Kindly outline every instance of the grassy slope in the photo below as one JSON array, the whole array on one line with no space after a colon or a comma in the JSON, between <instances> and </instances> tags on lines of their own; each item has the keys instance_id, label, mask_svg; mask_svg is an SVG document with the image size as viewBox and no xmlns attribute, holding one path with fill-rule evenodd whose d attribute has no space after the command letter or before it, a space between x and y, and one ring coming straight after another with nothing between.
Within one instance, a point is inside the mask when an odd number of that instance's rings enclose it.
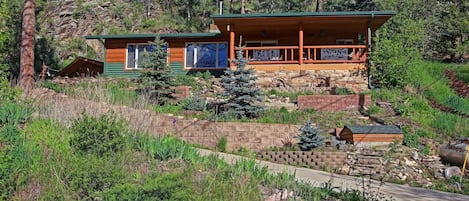
<instances>
[{"instance_id":1,"label":"grassy slope","mask_svg":"<svg viewBox=\"0 0 469 201\"><path fill-rule=\"evenodd\" d=\"M464 72L466 68L469 72L469 65L452 65L433 62L424 62L412 69L413 78L405 90L399 90L381 89L373 90L373 100L386 101L392 102L397 110L402 113L402 116L409 120L410 125L407 127L408 131L418 133L423 137L446 139L450 137L469 136L469 119L458 115L440 111L430 106L429 99L433 99L438 103L449 107L461 113L469 114L469 100L460 97L452 91L448 84L449 80L444 77L443 72L446 68L455 69Z\"/></svg>"},{"instance_id":2,"label":"grassy slope","mask_svg":"<svg viewBox=\"0 0 469 201\"><path fill-rule=\"evenodd\" d=\"M15 181L16 185L13 195L13 199L72 200L84 199L125 200L247 200L263 200L263 195L269 195L273 189L288 189L304 199L309 200L321 200L331 197L335 197L350 200L358 200L362 194L358 192L336 192L329 188L315 188L308 185L295 182L292 175L282 174L275 176L268 173L266 168L261 168L253 161L245 160L231 166L213 156L200 158L192 147L174 138L169 137L161 138L151 138L144 135L127 135L126 149L110 156L99 156L88 154L76 154L69 143L74 132L49 120L36 120L27 124L21 135L25 160L30 161L28 165L24 164L10 174L22 173L20 179Z\"/></svg>"}]
</instances>

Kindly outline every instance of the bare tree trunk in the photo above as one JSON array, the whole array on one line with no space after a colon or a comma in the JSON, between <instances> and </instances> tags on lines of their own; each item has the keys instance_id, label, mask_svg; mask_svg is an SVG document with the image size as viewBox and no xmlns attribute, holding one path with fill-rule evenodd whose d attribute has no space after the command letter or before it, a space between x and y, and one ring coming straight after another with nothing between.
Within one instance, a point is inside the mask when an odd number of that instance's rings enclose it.
<instances>
[{"instance_id":1,"label":"bare tree trunk","mask_svg":"<svg viewBox=\"0 0 469 201\"><path fill-rule=\"evenodd\" d=\"M325 0L316 0L316 12L322 12L322 8L323 2Z\"/></svg>"},{"instance_id":2,"label":"bare tree trunk","mask_svg":"<svg viewBox=\"0 0 469 201\"><path fill-rule=\"evenodd\" d=\"M245 14L245 6L246 2L247 1L243 0L241 2L241 14Z\"/></svg>"},{"instance_id":3,"label":"bare tree trunk","mask_svg":"<svg viewBox=\"0 0 469 201\"><path fill-rule=\"evenodd\" d=\"M19 85L23 90L24 94L28 94L34 85L34 52L35 30L35 0L25 0L24 3L22 18L22 24L21 45L20 66Z\"/></svg>"}]
</instances>

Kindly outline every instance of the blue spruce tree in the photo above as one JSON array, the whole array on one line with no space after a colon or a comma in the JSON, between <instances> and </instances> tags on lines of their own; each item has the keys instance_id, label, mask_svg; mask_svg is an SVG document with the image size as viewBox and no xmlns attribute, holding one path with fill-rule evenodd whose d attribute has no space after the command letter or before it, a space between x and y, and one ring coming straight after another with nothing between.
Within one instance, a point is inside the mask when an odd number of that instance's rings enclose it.
<instances>
[{"instance_id":1,"label":"blue spruce tree","mask_svg":"<svg viewBox=\"0 0 469 201\"><path fill-rule=\"evenodd\" d=\"M300 147L300 149L304 151L308 151L314 148L315 148L319 147L323 145L324 138L322 135L322 130L321 130L317 127L313 126L311 122L307 122L298 130L302 133L298 136L300 142L298 143Z\"/></svg>"},{"instance_id":2,"label":"blue spruce tree","mask_svg":"<svg viewBox=\"0 0 469 201\"><path fill-rule=\"evenodd\" d=\"M256 85L256 80L257 78L252 69L246 69L246 61L243 55L243 47L238 47L237 50L236 69L233 70L229 67L224 73L221 80L221 84L224 90L220 95L225 101L221 105L221 115L225 115L232 113L239 119L244 117L251 118L257 118L262 112L264 108L255 103L262 100L262 94L260 90Z\"/></svg>"}]
</instances>

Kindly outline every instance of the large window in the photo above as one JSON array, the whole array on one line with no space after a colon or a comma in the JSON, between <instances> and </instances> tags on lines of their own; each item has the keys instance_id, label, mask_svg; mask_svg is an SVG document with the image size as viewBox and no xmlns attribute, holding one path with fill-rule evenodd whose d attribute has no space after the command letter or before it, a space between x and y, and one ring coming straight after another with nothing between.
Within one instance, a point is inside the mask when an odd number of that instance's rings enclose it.
<instances>
[{"instance_id":1,"label":"large window","mask_svg":"<svg viewBox=\"0 0 469 201\"><path fill-rule=\"evenodd\" d=\"M219 43L190 43L186 44L185 57L186 57L185 62L185 68L226 68L228 64L228 50L226 42L221 42Z\"/></svg>"},{"instance_id":2,"label":"large window","mask_svg":"<svg viewBox=\"0 0 469 201\"><path fill-rule=\"evenodd\" d=\"M127 46L126 69L139 69L143 68L143 63L147 61L148 61L148 54L155 51L155 47L153 45L147 44L128 44Z\"/></svg>"}]
</instances>

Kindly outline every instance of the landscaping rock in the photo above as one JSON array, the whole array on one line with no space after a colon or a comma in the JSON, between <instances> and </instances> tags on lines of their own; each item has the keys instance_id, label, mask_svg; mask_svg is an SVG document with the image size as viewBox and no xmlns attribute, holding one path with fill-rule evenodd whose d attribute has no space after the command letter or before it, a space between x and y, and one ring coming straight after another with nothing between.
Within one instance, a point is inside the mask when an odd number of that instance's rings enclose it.
<instances>
[{"instance_id":1,"label":"landscaping rock","mask_svg":"<svg viewBox=\"0 0 469 201\"><path fill-rule=\"evenodd\" d=\"M460 176L461 174L461 170L460 168L455 166L452 166L447 168L444 170L445 179L446 178L447 180L454 176Z\"/></svg>"}]
</instances>

